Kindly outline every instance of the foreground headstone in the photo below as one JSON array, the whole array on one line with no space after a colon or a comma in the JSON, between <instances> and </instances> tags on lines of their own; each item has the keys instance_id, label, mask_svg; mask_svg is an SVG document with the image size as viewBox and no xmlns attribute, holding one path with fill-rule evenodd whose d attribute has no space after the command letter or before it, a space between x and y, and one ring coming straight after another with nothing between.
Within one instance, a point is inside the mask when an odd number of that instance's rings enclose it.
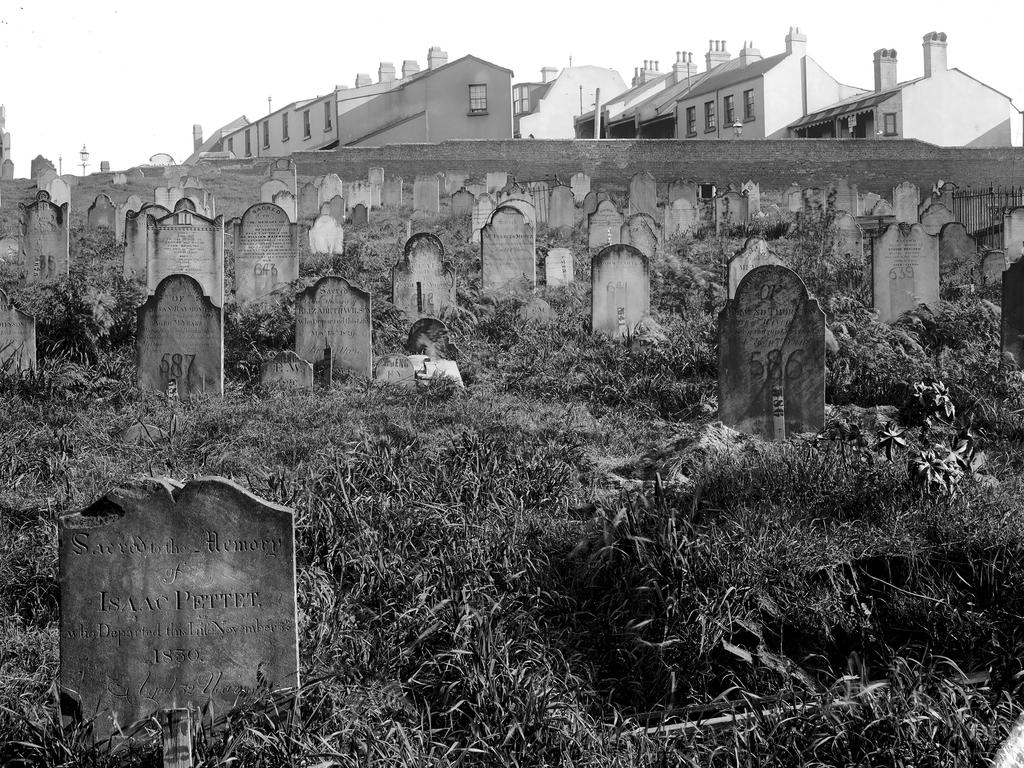
<instances>
[{"instance_id":1,"label":"foreground headstone","mask_svg":"<svg viewBox=\"0 0 1024 768\"><path fill-rule=\"evenodd\" d=\"M545 261L546 286L550 288L563 286L574 282L574 265L572 252L567 248L549 248Z\"/></svg>"},{"instance_id":2,"label":"foreground headstone","mask_svg":"<svg viewBox=\"0 0 1024 768\"><path fill-rule=\"evenodd\" d=\"M154 293L158 284L169 275L188 275L196 279L216 306L223 307L224 260L223 251L223 218L210 219L195 212L194 207L188 200L180 201L171 214L159 218L149 213L147 220L147 284L150 294Z\"/></svg>"},{"instance_id":3,"label":"foreground headstone","mask_svg":"<svg viewBox=\"0 0 1024 768\"><path fill-rule=\"evenodd\" d=\"M344 235L343 227L329 214L322 214L315 221L309 232L309 247L312 254L335 255L343 253Z\"/></svg>"},{"instance_id":4,"label":"foreground headstone","mask_svg":"<svg viewBox=\"0 0 1024 768\"><path fill-rule=\"evenodd\" d=\"M731 258L728 263L728 298L734 298L737 288L743 277L757 267L768 265L782 265L783 263L776 253L769 248L767 243L763 238L752 236L746 240L742 249Z\"/></svg>"},{"instance_id":5,"label":"foreground headstone","mask_svg":"<svg viewBox=\"0 0 1024 768\"><path fill-rule=\"evenodd\" d=\"M161 280L151 295L137 311L136 354L137 382L140 389L175 394L183 400L199 394L221 395L223 391L223 315L221 307L214 304L198 281L185 274L172 274Z\"/></svg>"},{"instance_id":6,"label":"foreground headstone","mask_svg":"<svg viewBox=\"0 0 1024 768\"><path fill-rule=\"evenodd\" d=\"M771 440L783 440L794 434L820 431L824 424L824 395L825 317L816 300L810 298L802 281L792 270L780 265L760 266L746 274L737 289L735 298L728 300L718 317L719 362L718 366L719 418L724 424L745 433Z\"/></svg>"},{"instance_id":7,"label":"foreground headstone","mask_svg":"<svg viewBox=\"0 0 1024 768\"><path fill-rule=\"evenodd\" d=\"M391 353L380 358L377 362L374 369L374 380L389 384L411 387L416 387L416 374L412 363L406 355L398 353Z\"/></svg>"},{"instance_id":8,"label":"foreground headstone","mask_svg":"<svg viewBox=\"0 0 1024 768\"><path fill-rule=\"evenodd\" d=\"M640 323L648 316L650 308L650 280L648 258L634 246L617 244L605 247L593 259L591 265L592 294L591 298L592 332L605 334L617 338L632 339Z\"/></svg>"},{"instance_id":9,"label":"foreground headstone","mask_svg":"<svg viewBox=\"0 0 1024 768\"><path fill-rule=\"evenodd\" d=\"M502 204L493 213L481 232L482 291L508 291L519 293L532 291L536 283L535 229L517 208Z\"/></svg>"},{"instance_id":10,"label":"foreground headstone","mask_svg":"<svg viewBox=\"0 0 1024 768\"><path fill-rule=\"evenodd\" d=\"M916 309L921 303L937 309L939 298L939 258L938 237L927 234L920 224L892 224L874 241L872 272L874 307L878 312L880 322L892 323L904 313Z\"/></svg>"},{"instance_id":11,"label":"foreground headstone","mask_svg":"<svg viewBox=\"0 0 1024 768\"><path fill-rule=\"evenodd\" d=\"M36 366L36 327L34 317L23 312L14 305L4 291L0 289L0 375L16 371L34 370Z\"/></svg>"},{"instance_id":12,"label":"foreground headstone","mask_svg":"<svg viewBox=\"0 0 1024 768\"><path fill-rule=\"evenodd\" d=\"M65 203L61 205L54 204L45 190L39 190L32 204L19 204L19 216L20 272L22 280L29 283L54 280L69 276L69 227L68 223L69 205Z\"/></svg>"},{"instance_id":13,"label":"foreground headstone","mask_svg":"<svg viewBox=\"0 0 1024 768\"><path fill-rule=\"evenodd\" d=\"M1024 369L1024 260L1018 260L1011 263L1002 276L1001 327L1001 353L1012 357L1018 367Z\"/></svg>"},{"instance_id":14,"label":"foreground headstone","mask_svg":"<svg viewBox=\"0 0 1024 768\"><path fill-rule=\"evenodd\" d=\"M233 232L235 263L235 298L240 303L267 300L274 292L283 288L298 278L299 252L298 225L291 222L286 211L273 203L258 203L249 207L240 219L236 220L232 228Z\"/></svg>"},{"instance_id":15,"label":"foreground headstone","mask_svg":"<svg viewBox=\"0 0 1024 768\"><path fill-rule=\"evenodd\" d=\"M604 200L599 203L594 213L588 217L588 248L593 249L602 249L609 245L618 244L623 220L612 201Z\"/></svg>"},{"instance_id":16,"label":"foreground headstone","mask_svg":"<svg viewBox=\"0 0 1024 768\"><path fill-rule=\"evenodd\" d=\"M278 353L272 358L263 363L261 370L261 384L265 386L291 386L308 389L313 389L313 365L289 349Z\"/></svg>"},{"instance_id":17,"label":"foreground headstone","mask_svg":"<svg viewBox=\"0 0 1024 768\"><path fill-rule=\"evenodd\" d=\"M918 213L920 202L920 191L917 186L909 182L902 182L893 189L893 212L896 217L896 223L905 223L912 224L918 222Z\"/></svg>"},{"instance_id":18,"label":"foreground headstone","mask_svg":"<svg viewBox=\"0 0 1024 768\"><path fill-rule=\"evenodd\" d=\"M224 713L246 698L299 684L293 511L257 497L225 478L204 477L181 485L164 479L110 492L90 507L59 519L60 677L63 699L75 703L82 719L92 719L93 736L99 740L118 735L165 709L176 708Z\"/></svg>"},{"instance_id":19,"label":"foreground headstone","mask_svg":"<svg viewBox=\"0 0 1024 768\"><path fill-rule=\"evenodd\" d=\"M297 294L295 307L296 323L295 351L302 358L316 364L324 359L325 350L329 348L334 371L347 370L368 378L372 376L372 342L371 299L369 293L352 285L342 277L329 275L319 279L316 283Z\"/></svg>"},{"instance_id":20,"label":"foreground headstone","mask_svg":"<svg viewBox=\"0 0 1024 768\"><path fill-rule=\"evenodd\" d=\"M428 233L417 233L406 242L401 260L392 268L392 302L412 320L425 316L440 317L447 309L456 307L456 276L454 268L445 261L443 245L435 235Z\"/></svg>"}]
</instances>

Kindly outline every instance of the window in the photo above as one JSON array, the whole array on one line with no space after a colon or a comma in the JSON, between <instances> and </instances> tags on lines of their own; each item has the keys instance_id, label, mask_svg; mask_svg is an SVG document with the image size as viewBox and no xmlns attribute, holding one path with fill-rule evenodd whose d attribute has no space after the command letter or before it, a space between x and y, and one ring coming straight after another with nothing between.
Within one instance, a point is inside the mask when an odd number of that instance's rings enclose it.
<instances>
[{"instance_id":1,"label":"window","mask_svg":"<svg viewBox=\"0 0 1024 768\"><path fill-rule=\"evenodd\" d=\"M332 121L331 106L331 102L325 102L323 106L324 106L324 131L328 131L332 130L333 125Z\"/></svg>"},{"instance_id":2,"label":"window","mask_svg":"<svg viewBox=\"0 0 1024 768\"><path fill-rule=\"evenodd\" d=\"M514 97L514 114L519 115L529 112L530 108L530 98L528 85L516 86Z\"/></svg>"},{"instance_id":3,"label":"window","mask_svg":"<svg viewBox=\"0 0 1024 768\"><path fill-rule=\"evenodd\" d=\"M469 87L469 105L470 113L485 113L487 110L487 93L485 84L471 84Z\"/></svg>"},{"instance_id":4,"label":"window","mask_svg":"<svg viewBox=\"0 0 1024 768\"><path fill-rule=\"evenodd\" d=\"M265 120L262 124L262 144L263 148L269 148L270 144L269 127L269 120Z\"/></svg>"},{"instance_id":5,"label":"window","mask_svg":"<svg viewBox=\"0 0 1024 768\"><path fill-rule=\"evenodd\" d=\"M304 138L309 139L311 134L310 111L306 109L303 113L303 126Z\"/></svg>"},{"instance_id":6,"label":"window","mask_svg":"<svg viewBox=\"0 0 1024 768\"><path fill-rule=\"evenodd\" d=\"M247 157L252 155L251 146L251 140L250 129L246 129L244 136L245 150L245 154Z\"/></svg>"},{"instance_id":7,"label":"window","mask_svg":"<svg viewBox=\"0 0 1024 768\"><path fill-rule=\"evenodd\" d=\"M233 137L229 137L227 140L226 147L226 151L232 153L233 153Z\"/></svg>"},{"instance_id":8,"label":"window","mask_svg":"<svg viewBox=\"0 0 1024 768\"><path fill-rule=\"evenodd\" d=\"M884 135L893 136L897 134L897 130L896 113L886 113L883 115L884 121Z\"/></svg>"},{"instance_id":9,"label":"window","mask_svg":"<svg viewBox=\"0 0 1024 768\"><path fill-rule=\"evenodd\" d=\"M752 89L744 91L744 120L750 120L755 118L754 91L755 90Z\"/></svg>"},{"instance_id":10,"label":"window","mask_svg":"<svg viewBox=\"0 0 1024 768\"><path fill-rule=\"evenodd\" d=\"M691 106L686 108L686 132L687 136L693 136L697 134L696 119L696 106Z\"/></svg>"},{"instance_id":11,"label":"window","mask_svg":"<svg viewBox=\"0 0 1024 768\"><path fill-rule=\"evenodd\" d=\"M289 122L288 118L289 116L287 112L282 114L282 141L289 141Z\"/></svg>"},{"instance_id":12,"label":"window","mask_svg":"<svg viewBox=\"0 0 1024 768\"><path fill-rule=\"evenodd\" d=\"M724 115L726 124L730 126L735 122L736 118L735 112L734 97L733 95L726 95L724 98Z\"/></svg>"},{"instance_id":13,"label":"window","mask_svg":"<svg viewBox=\"0 0 1024 768\"><path fill-rule=\"evenodd\" d=\"M716 121L715 106L715 101L709 101L704 103L705 129L707 131L711 131L715 130L717 125Z\"/></svg>"}]
</instances>

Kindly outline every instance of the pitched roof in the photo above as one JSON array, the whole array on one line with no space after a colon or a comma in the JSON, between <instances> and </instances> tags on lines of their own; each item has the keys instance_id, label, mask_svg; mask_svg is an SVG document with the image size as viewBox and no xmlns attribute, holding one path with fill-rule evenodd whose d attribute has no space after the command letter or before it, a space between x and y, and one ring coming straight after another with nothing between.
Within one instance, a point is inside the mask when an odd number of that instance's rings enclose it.
<instances>
[{"instance_id":1,"label":"pitched roof","mask_svg":"<svg viewBox=\"0 0 1024 768\"><path fill-rule=\"evenodd\" d=\"M731 59L711 71L706 79L698 86L685 94L685 98L695 98L745 81L762 75L770 70L783 61L789 54L782 53L758 60L745 67L725 68L725 65L740 59Z\"/></svg>"},{"instance_id":2,"label":"pitched roof","mask_svg":"<svg viewBox=\"0 0 1024 768\"><path fill-rule=\"evenodd\" d=\"M857 94L837 102L825 108L806 115L792 123L788 127L797 128L829 120L844 114L863 111L874 107L882 103L901 91L905 87L924 79L923 77L900 83L893 87L882 91Z\"/></svg>"}]
</instances>

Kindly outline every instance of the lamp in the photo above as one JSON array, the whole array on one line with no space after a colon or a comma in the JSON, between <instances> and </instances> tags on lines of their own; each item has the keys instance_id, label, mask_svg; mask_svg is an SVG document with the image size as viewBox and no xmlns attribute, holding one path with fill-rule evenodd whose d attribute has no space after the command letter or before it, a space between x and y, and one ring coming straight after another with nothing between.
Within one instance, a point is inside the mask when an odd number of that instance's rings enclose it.
<instances>
[{"instance_id":1,"label":"lamp","mask_svg":"<svg viewBox=\"0 0 1024 768\"><path fill-rule=\"evenodd\" d=\"M82 174L83 178L86 174L86 168L88 164L87 162L90 155L86 148L84 143L80 153L81 165L83 170Z\"/></svg>"},{"instance_id":2,"label":"lamp","mask_svg":"<svg viewBox=\"0 0 1024 768\"><path fill-rule=\"evenodd\" d=\"M731 125L733 130L735 138L739 138L742 134L743 126L741 122L738 120Z\"/></svg>"}]
</instances>

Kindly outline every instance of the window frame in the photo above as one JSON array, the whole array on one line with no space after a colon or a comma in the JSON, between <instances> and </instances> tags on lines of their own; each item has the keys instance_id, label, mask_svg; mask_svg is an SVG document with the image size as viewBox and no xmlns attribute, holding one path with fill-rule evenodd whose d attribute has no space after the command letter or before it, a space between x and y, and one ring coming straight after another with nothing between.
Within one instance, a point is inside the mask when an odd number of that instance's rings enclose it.
<instances>
[{"instance_id":1,"label":"window frame","mask_svg":"<svg viewBox=\"0 0 1024 768\"><path fill-rule=\"evenodd\" d=\"M897 113L894 112L882 113L883 121L883 132L885 136L898 136L898 128ZM889 130L889 123L891 117L892 131Z\"/></svg>"},{"instance_id":2,"label":"window frame","mask_svg":"<svg viewBox=\"0 0 1024 768\"><path fill-rule=\"evenodd\" d=\"M468 83L469 107L469 115L484 115L488 113L487 98L487 83ZM474 96L474 89L482 89L483 97ZM474 102L478 105L474 107Z\"/></svg>"},{"instance_id":3,"label":"window frame","mask_svg":"<svg viewBox=\"0 0 1024 768\"><path fill-rule=\"evenodd\" d=\"M285 142L289 141L289 116L288 112L282 112L282 141Z\"/></svg>"},{"instance_id":4,"label":"window frame","mask_svg":"<svg viewBox=\"0 0 1024 768\"><path fill-rule=\"evenodd\" d=\"M330 100L329 101L324 102L324 130L325 132L333 130L333 119Z\"/></svg>"},{"instance_id":5,"label":"window frame","mask_svg":"<svg viewBox=\"0 0 1024 768\"><path fill-rule=\"evenodd\" d=\"M270 145L270 123L269 118L261 122L263 136L262 137L262 149L269 149Z\"/></svg>"},{"instance_id":6,"label":"window frame","mask_svg":"<svg viewBox=\"0 0 1024 768\"><path fill-rule=\"evenodd\" d=\"M244 133L245 141L244 139L245 147L245 157L252 157L251 134L251 128L246 128Z\"/></svg>"},{"instance_id":7,"label":"window frame","mask_svg":"<svg viewBox=\"0 0 1024 768\"><path fill-rule=\"evenodd\" d=\"M735 106L735 99L734 94L727 94L723 96L723 110L725 123L730 126L736 121Z\"/></svg>"},{"instance_id":8,"label":"window frame","mask_svg":"<svg viewBox=\"0 0 1024 768\"><path fill-rule=\"evenodd\" d=\"M686 107L685 111L686 129L686 136L697 136L697 128L696 105Z\"/></svg>"},{"instance_id":9,"label":"window frame","mask_svg":"<svg viewBox=\"0 0 1024 768\"><path fill-rule=\"evenodd\" d=\"M749 89L744 91L744 121L756 119L756 110L754 89Z\"/></svg>"},{"instance_id":10,"label":"window frame","mask_svg":"<svg viewBox=\"0 0 1024 768\"><path fill-rule=\"evenodd\" d=\"M705 133L713 132L717 130L716 100L711 100L704 102Z\"/></svg>"},{"instance_id":11,"label":"window frame","mask_svg":"<svg viewBox=\"0 0 1024 768\"><path fill-rule=\"evenodd\" d=\"M232 137L228 137L226 141L225 150L230 153L233 153L233 135Z\"/></svg>"}]
</instances>

